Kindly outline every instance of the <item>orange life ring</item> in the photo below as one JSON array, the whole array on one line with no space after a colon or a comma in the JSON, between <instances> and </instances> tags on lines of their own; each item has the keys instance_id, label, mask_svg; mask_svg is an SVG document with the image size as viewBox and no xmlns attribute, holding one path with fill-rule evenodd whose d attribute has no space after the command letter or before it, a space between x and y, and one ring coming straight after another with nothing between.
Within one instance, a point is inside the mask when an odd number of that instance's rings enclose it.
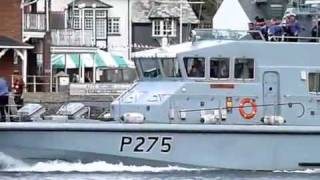
<instances>
[{"instance_id":1,"label":"orange life ring","mask_svg":"<svg viewBox=\"0 0 320 180\"><path fill-rule=\"evenodd\" d=\"M243 118L247 119L248 120L252 118L256 115L257 110L257 106L254 99L249 98L245 98L241 100L239 106L239 112ZM251 112L247 112L243 109L248 106L245 104L249 104L250 105L252 109Z\"/></svg>"}]
</instances>

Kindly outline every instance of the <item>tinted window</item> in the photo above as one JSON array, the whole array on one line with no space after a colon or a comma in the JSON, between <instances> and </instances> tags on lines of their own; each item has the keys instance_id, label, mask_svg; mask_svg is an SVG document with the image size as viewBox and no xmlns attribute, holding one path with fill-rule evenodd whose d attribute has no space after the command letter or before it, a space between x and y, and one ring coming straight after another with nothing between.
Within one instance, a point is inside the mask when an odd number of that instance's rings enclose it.
<instances>
[{"instance_id":1,"label":"tinted window","mask_svg":"<svg viewBox=\"0 0 320 180\"><path fill-rule=\"evenodd\" d=\"M186 57L182 60L184 60L184 63L188 77L204 77L205 67L205 58L201 57Z\"/></svg>"},{"instance_id":2,"label":"tinted window","mask_svg":"<svg viewBox=\"0 0 320 180\"><path fill-rule=\"evenodd\" d=\"M179 69L178 62L173 59L161 59L161 63L164 75L167 77L181 77L180 71Z\"/></svg>"},{"instance_id":3,"label":"tinted window","mask_svg":"<svg viewBox=\"0 0 320 180\"><path fill-rule=\"evenodd\" d=\"M254 77L254 61L253 59L243 58L236 58L235 61L234 75L236 79L253 79Z\"/></svg>"},{"instance_id":4,"label":"tinted window","mask_svg":"<svg viewBox=\"0 0 320 180\"><path fill-rule=\"evenodd\" d=\"M320 73L309 73L309 92L320 92Z\"/></svg>"},{"instance_id":5,"label":"tinted window","mask_svg":"<svg viewBox=\"0 0 320 180\"><path fill-rule=\"evenodd\" d=\"M159 63L157 59L141 59L140 61L142 73L144 77L149 78L154 78L161 77L161 74L160 67Z\"/></svg>"},{"instance_id":6,"label":"tinted window","mask_svg":"<svg viewBox=\"0 0 320 180\"><path fill-rule=\"evenodd\" d=\"M210 77L213 78L229 78L229 72L230 62L228 58L211 58L210 61Z\"/></svg>"}]
</instances>

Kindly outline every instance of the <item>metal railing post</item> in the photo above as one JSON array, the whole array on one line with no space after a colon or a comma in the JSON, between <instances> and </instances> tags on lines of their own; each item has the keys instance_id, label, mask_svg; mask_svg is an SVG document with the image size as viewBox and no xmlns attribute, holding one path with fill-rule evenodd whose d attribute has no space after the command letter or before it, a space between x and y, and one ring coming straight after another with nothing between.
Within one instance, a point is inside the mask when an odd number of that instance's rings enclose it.
<instances>
[{"instance_id":1,"label":"metal railing post","mask_svg":"<svg viewBox=\"0 0 320 180\"><path fill-rule=\"evenodd\" d=\"M50 76L49 80L49 84L50 92L52 92L52 86L53 88L52 83L52 76Z\"/></svg>"},{"instance_id":2,"label":"metal railing post","mask_svg":"<svg viewBox=\"0 0 320 180\"><path fill-rule=\"evenodd\" d=\"M35 94L36 90L36 75L34 75L33 78L33 91Z\"/></svg>"},{"instance_id":3,"label":"metal railing post","mask_svg":"<svg viewBox=\"0 0 320 180\"><path fill-rule=\"evenodd\" d=\"M55 77L55 81L56 91L54 92L58 93L59 92L58 87L57 79L59 78Z\"/></svg>"}]
</instances>

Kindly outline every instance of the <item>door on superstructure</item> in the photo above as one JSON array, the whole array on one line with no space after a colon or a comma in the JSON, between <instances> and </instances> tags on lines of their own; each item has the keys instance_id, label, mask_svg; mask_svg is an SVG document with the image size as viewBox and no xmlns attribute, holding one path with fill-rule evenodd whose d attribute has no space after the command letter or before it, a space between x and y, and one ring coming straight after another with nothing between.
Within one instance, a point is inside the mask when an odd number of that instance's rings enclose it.
<instances>
[{"instance_id":1,"label":"door on superstructure","mask_svg":"<svg viewBox=\"0 0 320 180\"><path fill-rule=\"evenodd\" d=\"M263 77L263 106L264 104L263 108L264 116L276 116L280 114L280 105L279 107L280 99L280 84L279 73L274 71L265 71Z\"/></svg>"}]
</instances>

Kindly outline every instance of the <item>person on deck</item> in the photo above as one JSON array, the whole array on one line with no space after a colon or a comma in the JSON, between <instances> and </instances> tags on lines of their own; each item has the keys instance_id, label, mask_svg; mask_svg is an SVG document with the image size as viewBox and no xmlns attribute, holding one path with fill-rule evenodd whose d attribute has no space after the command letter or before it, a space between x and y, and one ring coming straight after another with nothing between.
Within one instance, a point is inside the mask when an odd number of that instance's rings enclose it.
<instances>
[{"instance_id":1,"label":"person on deck","mask_svg":"<svg viewBox=\"0 0 320 180\"><path fill-rule=\"evenodd\" d=\"M283 30L281 26L279 24L275 18L272 18L270 24L271 22L270 28L269 26L268 32L269 40L272 41L278 41L282 38L279 37L282 36L283 32Z\"/></svg>"},{"instance_id":2,"label":"person on deck","mask_svg":"<svg viewBox=\"0 0 320 180\"><path fill-rule=\"evenodd\" d=\"M12 88L14 95L14 101L17 106L17 109L20 109L23 105L23 100L22 96L24 87L24 83L22 77L17 73L15 73L14 80L12 87Z\"/></svg>"},{"instance_id":3,"label":"person on deck","mask_svg":"<svg viewBox=\"0 0 320 180\"><path fill-rule=\"evenodd\" d=\"M320 37L320 21L318 20L316 24L312 27L311 34L314 39L311 40L311 42L319 42L319 39L316 39Z\"/></svg>"},{"instance_id":4,"label":"person on deck","mask_svg":"<svg viewBox=\"0 0 320 180\"><path fill-rule=\"evenodd\" d=\"M6 113L8 102L8 100L9 94L7 81L2 77L0 77L0 116L1 114L0 118L0 122L5 122L6 120Z\"/></svg>"},{"instance_id":5,"label":"person on deck","mask_svg":"<svg viewBox=\"0 0 320 180\"><path fill-rule=\"evenodd\" d=\"M258 15L256 18L255 16L255 21L254 25L255 29L256 30L260 31L262 35L263 35L266 40L268 40L267 35L268 37L268 27L266 23L264 18L260 18Z\"/></svg>"},{"instance_id":6,"label":"person on deck","mask_svg":"<svg viewBox=\"0 0 320 180\"><path fill-rule=\"evenodd\" d=\"M287 27L288 33L287 31L288 36L294 37L298 37L299 34L301 30L300 24L299 23L297 19L296 21L296 15L294 14L290 14L288 18L289 18L289 23L288 21ZM297 42L298 40L298 38L289 38L288 40L291 42Z\"/></svg>"}]
</instances>

